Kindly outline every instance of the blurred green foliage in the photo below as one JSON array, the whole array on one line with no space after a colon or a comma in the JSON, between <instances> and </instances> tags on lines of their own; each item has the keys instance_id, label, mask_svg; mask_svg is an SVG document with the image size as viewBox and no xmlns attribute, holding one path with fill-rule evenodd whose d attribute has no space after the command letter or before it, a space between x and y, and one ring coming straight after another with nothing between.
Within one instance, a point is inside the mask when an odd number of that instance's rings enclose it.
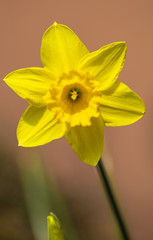
<instances>
[{"instance_id":1,"label":"blurred green foliage","mask_svg":"<svg viewBox=\"0 0 153 240\"><path fill-rule=\"evenodd\" d=\"M41 240L48 239L47 222L47 217L51 211L55 212L59 217L63 223L64 229L69 234L69 239L78 240L77 235L72 225L67 209L63 200L59 192L57 187L54 183L54 180L48 181L40 156L34 151L30 152L28 157L31 160L26 163L20 159L17 160L14 154L1 150L0 153L0 240Z\"/></svg>"},{"instance_id":2,"label":"blurred green foliage","mask_svg":"<svg viewBox=\"0 0 153 240\"><path fill-rule=\"evenodd\" d=\"M22 183L20 177L15 156L12 152L6 151L4 149L0 149L0 239L3 240L33 240L35 239L32 230L29 219L22 187Z\"/></svg>"}]
</instances>

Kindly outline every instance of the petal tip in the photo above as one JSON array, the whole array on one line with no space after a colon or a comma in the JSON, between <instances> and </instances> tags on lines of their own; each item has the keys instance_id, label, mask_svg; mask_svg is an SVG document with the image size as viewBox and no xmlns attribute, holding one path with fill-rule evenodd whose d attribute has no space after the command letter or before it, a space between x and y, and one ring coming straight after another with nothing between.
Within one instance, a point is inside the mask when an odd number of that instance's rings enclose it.
<instances>
[{"instance_id":1,"label":"petal tip","mask_svg":"<svg viewBox=\"0 0 153 240\"><path fill-rule=\"evenodd\" d=\"M10 74L6 75L3 79L4 82L7 83L8 78L6 77Z\"/></svg>"},{"instance_id":2,"label":"petal tip","mask_svg":"<svg viewBox=\"0 0 153 240\"><path fill-rule=\"evenodd\" d=\"M145 115L146 113L146 111L143 111L142 114Z\"/></svg>"},{"instance_id":3,"label":"petal tip","mask_svg":"<svg viewBox=\"0 0 153 240\"><path fill-rule=\"evenodd\" d=\"M58 24L55 20L53 24L56 28Z\"/></svg>"},{"instance_id":4,"label":"petal tip","mask_svg":"<svg viewBox=\"0 0 153 240\"><path fill-rule=\"evenodd\" d=\"M120 43L123 47L123 48L127 49L127 45L125 41L121 41Z\"/></svg>"},{"instance_id":5,"label":"petal tip","mask_svg":"<svg viewBox=\"0 0 153 240\"><path fill-rule=\"evenodd\" d=\"M119 45L123 47L121 48L124 48L126 50L127 49L127 45L125 41L124 41L115 42Z\"/></svg>"}]
</instances>

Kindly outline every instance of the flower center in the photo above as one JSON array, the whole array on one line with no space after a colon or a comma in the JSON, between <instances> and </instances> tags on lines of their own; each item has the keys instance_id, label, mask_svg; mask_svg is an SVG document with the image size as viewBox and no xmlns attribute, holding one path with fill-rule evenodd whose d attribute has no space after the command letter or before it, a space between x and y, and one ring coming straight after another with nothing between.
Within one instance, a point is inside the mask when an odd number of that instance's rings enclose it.
<instances>
[{"instance_id":1,"label":"flower center","mask_svg":"<svg viewBox=\"0 0 153 240\"><path fill-rule=\"evenodd\" d=\"M62 74L58 80L50 86L48 93L46 94L44 98L49 109L55 112L55 116L58 122L64 122L68 124L72 127L79 125L85 126L89 126L91 123L91 117L98 117L99 113L98 109L100 102L101 93L97 91L97 87L96 82L92 76L87 73L82 73L75 71L71 71L66 74Z\"/></svg>"}]
</instances>

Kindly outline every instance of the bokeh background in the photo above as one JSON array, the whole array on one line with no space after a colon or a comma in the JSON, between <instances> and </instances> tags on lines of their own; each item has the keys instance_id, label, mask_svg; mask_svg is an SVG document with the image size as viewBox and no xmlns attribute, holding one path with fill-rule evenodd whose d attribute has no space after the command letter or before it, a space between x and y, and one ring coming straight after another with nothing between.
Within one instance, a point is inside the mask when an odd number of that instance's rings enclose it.
<instances>
[{"instance_id":1,"label":"bokeh background","mask_svg":"<svg viewBox=\"0 0 153 240\"><path fill-rule=\"evenodd\" d=\"M49 211L54 211L65 225L70 233L72 229L71 223L78 235L72 239L91 240L100 239L111 240L115 239L116 227L103 187L99 181L96 168L88 166L80 161L69 146L64 138L40 147L29 149L18 147L16 137L16 128L20 117L27 106L26 102L17 96L3 81L4 76L14 70L25 67L41 66L40 55L40 46L43 33L54 21L67 25L78 35L90 51L96 50L102 46L115 41L126 41L128 49L125 65L119 79L140 95L146 104L146 113L144 117L133 125L113 128L105 128L105 141L103 158L118 200L132 240L153 240L153 157L153 105L153 17L152 11L153 7L153 0L128 0L93 0L25 0L0 0L0 236L1 240L47 239L46 235L41 236L46 230L46 217ZM39 232L43 225L45 230Z\"/></svg>"}]
</instances>

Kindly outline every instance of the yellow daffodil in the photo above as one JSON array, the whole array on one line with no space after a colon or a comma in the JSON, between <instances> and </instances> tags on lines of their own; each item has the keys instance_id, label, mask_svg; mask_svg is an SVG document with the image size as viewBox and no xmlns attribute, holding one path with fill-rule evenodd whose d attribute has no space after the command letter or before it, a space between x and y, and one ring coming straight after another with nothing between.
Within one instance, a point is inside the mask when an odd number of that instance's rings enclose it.
<instances>
[{"instance_id":1,"label":"yellow daffodil","mask_svg":"<svg viewBox=\"0 0 153 240\"><path fill-rule=\"evenodd\" d=\"M68 142L81 160L86 163L92 165L96 165L102 155L103 144L104 126L119 126L131 124L141 118L145 111L145 107L141 98L134 92L124 84L117 80L119 74L124 64L126 53L126 42L115 42L107 45L94 52L90 53L86 47L75 34L71 29L64 25L55 23L47 29L42 38L41 51L41 60L44 67L42 68L35 67L16 70L7 75L4 80L18 95L26 100L30 105L23 114L19 122L17 130L17 135L19 146L28 147L32 147L45 144L53 140L65 136Z\"/></svg>"}]
</instances>

